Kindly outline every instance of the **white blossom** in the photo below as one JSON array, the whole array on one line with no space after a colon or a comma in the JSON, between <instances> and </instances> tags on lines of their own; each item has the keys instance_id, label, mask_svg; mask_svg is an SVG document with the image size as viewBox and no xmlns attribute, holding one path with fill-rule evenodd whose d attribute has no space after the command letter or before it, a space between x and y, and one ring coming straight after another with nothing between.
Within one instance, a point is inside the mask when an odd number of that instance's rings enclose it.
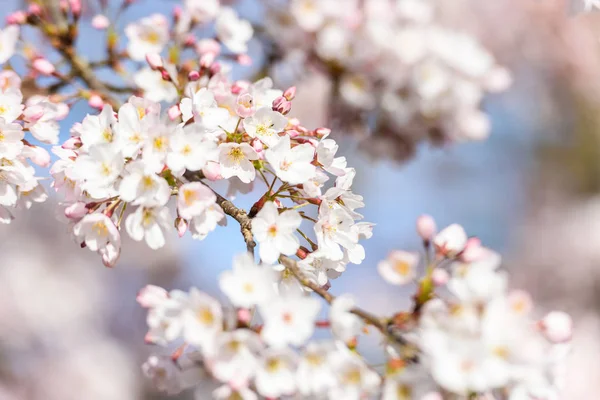
<instances>
[{"instance_id":1,"label":"white blossom","mask_svg":"<svg viewBox=\"0 0 600 400\"><path fill-rule=\"evenodd\" d=\"M270 264L275 263L281 254L288 255L293 255L299 249L299 241L295 233L296 229L300 226L302 219L299 213L294 210L288 210L284 211L280 214L276 206L273 202L266 202L253 220L252 227L252 232L260 246L259 252L261 259L265 262Z\"/></svg>"}]
</instances>

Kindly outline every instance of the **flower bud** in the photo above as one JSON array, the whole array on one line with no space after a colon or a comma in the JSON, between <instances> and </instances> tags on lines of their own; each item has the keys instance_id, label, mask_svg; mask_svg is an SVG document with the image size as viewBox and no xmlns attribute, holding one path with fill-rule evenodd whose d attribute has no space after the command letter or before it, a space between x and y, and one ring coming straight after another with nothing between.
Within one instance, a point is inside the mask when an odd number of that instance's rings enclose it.
<instances>
[{"instance_id":1,"label":"flower bud","mask_svg":"<svg viewBox=\"0 0 600 400\"><path fill-rule=\"evenodd\" d=\"M9 14L6 18L6 23L9 25L22 25L26 23L27 19L27 14L23 11L19 10Z\"/></svg>"},{"instance_id":2,"label":"flower bud","mask_svg":"<svg viewBox=\"0 0 600 400\"><path fill-rule=\"evenodd\" d=\"M202 170L203 173L206 178L212 181L214 181L222 179L221 173L220 170L220 164L216 162L211 161L210 160Z\"/></svg>"},{"instance_id":3,"label":"flower bud","mask_svg":"<svg viewBox=\"0 0 600 400\"><path fill-rule=\"evenodd\" d=\"M166 69L162 69L160 70L162 77L162 79L168 82L172 81L172 79L169 73Z\"/></svg>"},{"instance_id":4,"label":"flower bud","mask_svg":"<svg viewBox=\"0 0 600 400\"><path fill-rule=\"evenodd\" d=\"M70 6L71 12L74 18L78 19L81 15L82 9L82 5L81 0L69 0L69 4Z\"/></svg>"},{"instance_id":5,"label":"flower bud","mask_svg":"<svg viewBox=\"0 0 600 400\"><path fill-rule=\"evenodd\" d=\"M81 138L79 137L71 137L64 142L61 147L64 149L71 150L78 149L82 144Z\"/></svg>"},{"instance_id":6,"label":"flower bud","mask_svg":"<svg viewBox=\"0 0 600 400\"><path fill-rule=\"evenodd\" d=\"M199 72L194 70L195 71L190 71L188 74L188 79L190 82L194 82L200 79L200 74Z\"/></svg>"},{"instance_id":7,"label":"flower bud","mask_svg":"<svg viewBox=\"0 0 600 400\"><path fill-rule=\"evenodd\" d=\"M315 132L317 135L323 138L327 137L331 133L331 129L323 127L315 129ZM298 127L298 129L301 129L301 127Z\"/></svg>"},{"instance_id":8,"label":"flower bud","mask_svg":"<svg viewBox=\"0 0 600 400\"><path fill-rule=\"evenodd\" d=\"M435 221L431 216L425 214L418 217L416 223L416 229L418 234L424 241L428 242L432 240L435 234L437 229Z\"/></svg>"},{"instance_id":9,"label":"flower bud","mask_svg":"<svg viewBox=\"0 0 600 400\"><path fill-rule=\"evenodd\" d=\"M199 62L201 67L207 69L211 68L212 65L215 60L215 54L211 53L204 53L200 58Z\"/></svg>"},{"instance_id":10,"label":"flower bud","mask_svg":"<svg viewBox=\"0 0 600 400\"><path fill-rule=\"evenodd\" d=\"M174 105L168 109L168 115L169 117L172 121L178 118L181 114L181 113L180 109L178 105Z\"/></svg>"},{"instance_id":11,"label":"flower bud","mask_svg":"<svg viewBox=\"0 0 600 400\"><path fill-rule=\"evenodd\" d=\"M201 39L196 45L196 52L200 55L210 53L214 55L220 54L221 50L221 46L216 40L212 39Z\"/></svg>"},{"instance_id":12,"label":"flower bud","mask_svg":"<svg viewBox=\"0 0 600 400\"><path fill-rule=\"evenodd\" d=\"M252 314L248 309L242 308L237 311L237 317L238 321L244 324L249 324L252 318Z\"/></svg>"},{"instance_id":13,"label":"flower bud","mask_svg":"<svg viewBox=\"0 0 600 400\"><path fill-rule=\"evenodd\" d=\"M83 202L77 202L67 207L64 212L65 216L70 219L78 220L82 218L87 214L88 210L85 203Z\"/></svg>"},{"instance_id":14,"label":"flower bud","mask_svg":"<svg viewBox=\"0 0 600 400\"><path fill-rule=\"evenodd\" d=\"M188 228L188 224L186 220L180 217L177 217L175 221L175 228L177 229L178 235L180 238L184 236Z\"/></svg>"},{"instance_id":15,"label":"flower bud","mask_svg":"<svg viewBox=\"0 0 600 400\"><path fill-rule=\"evenodd\" d=\"M545 316L540 322L540 326L546 338L553 343L562 343L571 340L573 331L572 320L568 314L560 311L552 311Z\"/></svg>"},{"instance_id":16,"label":"flower bud","mask_svg":"<svg viewBox=\"0 0 600 400\"><path fill-rule=\"evenodd\" d=\"M460 255L461 260L468 263L476 261L484 257L488 254L488 250L481 245L481 241L478 237L473 237L468 239L464 250Z\"/></svg>"},{"instance_id":17,"label":"flower bud","mask_svg":"<svg viewBox=\"0 0 600 400\"><path fill-rule=\"evenodd\" d=\"M52 75L56 70L54 65L48 60L44 58L38 58L33 61L32 65L33 69L40 73L40 74L48 76Z\"/></svg>"},{"instance_id":18,"label":"flower bud","mask_svg":"<svg viewBox=\"0 0 600 400\"><path fill-rule=\"evenodd\" d=\"M255 139L252 143L252 146L257 153L263 152L264 148L263 144L259 139Z\"/></svg>"},{"instance_id":19,"label":"flower bud","mask_svg":"<svg viewBox=\"0 0 600 400\"><path fill-rule=\"evenodd\" d=\"M237 55L237 61L240 65L244 66L248 66L252 65L252 60L250 56L246 54L241 54Z\"/></svg>"},{"instance_id":20,"label":"flower bud","mask_svg":"<svg viewBox=\"0 0 600 400\"><path fill-rule=\"evenodd\" d=\"M40 6L36 4L30 4L28 8L28 12L32 15L39 16L41 15L42 11Z\"/></svg>"},{"instance_id":21,"label":"flower bud","mask_svg":"<svg viewBox=\"0 0 600 400\"><path fill-rule=\"evenodd\" d=\"M212 75L219 73L221 70L221 64L217 63L213 63L210 68L210 71Z\"/></svg>"},{"instance_id":22,"label":"flower bud","mask_svg":"<svg viewBox=\"0 0 600 400\"><path fill-rule=\"evenodd\" d=\"M450 258L454 257L464 250L468 239L465 231L459 224L452 224L444 229L434 237L433 241L438 255L444 256Z\"/></svg>"},{"instance_id":23,"label":"flower bud","mask_svg":"<svg viewBox=\"0 0 600 400\"><path fill-rule=\"evenodd\" d=\"M296 88L297 87L293 86L284 91L283 96L284 97L289 101L292 101L295 97L296 92Z\"/></svg>"},{"instance_id":24,"label":"flower bud","mask_svg":"<svg viewBox=\"0 0 600 400\"><path fill-rule=\"evenodd\" d=\"M105 266L111 268L115 266L120 256L121 251L120 246L118 247L109 243L107 246L99 251L102 257L102 261Z\"/></svg>"},{"instance_id":25,"label":"flower bud","mask_svg":"<svg viewBox=\"0 0 600 400\"><path fill-rule=\"evenodd\" d=\"M284 115L288 114L291 109L291 104L285 97L281 96L273 100L273 104L272 109Z\"/></svg>"},{"instance_id":26,"label":"flower bud","mask_svg":"<svg viewBox=\"0 0 600 400\"><path fill-rule=\"evenodd\" d=\"M110 24L110 22L106 16L101 14L97 14L92 18L91 23L92 27L98 30L104 30L108 28Z\"/></svg>"},{"instance_id":27,"label":"flower bud","mask_svg":"<svg viewBox=\"0 0 600 400\"><path fill-rule=\"evenodd\" d=\"M146 53L146 57L145 57L148 64L152 70L157 70L163 68L164 66L163 60L159 53Z\"/></svg>"},{"instance_id":28,"label":"flower bud","mask_svg":"<svg viewBox=\"0 0 600 400\"><path fill-rule=\"evenodd\" d=\"M197 38L192 34L188 34L184 39L184 46L187 47L193 47L197 40Z\"/></svg>"},{"instance_id":29,"label":"flower bud","mask_svg":"<svg viewBox=\"0 0 600 400\"><path fill-rule=\"evenodd\" d=\"M98 95L94 94L89 98L88 102L89 106L95 109L101 110L104 106L104 102L102 98Z\"/></svg>"}]
</instances>

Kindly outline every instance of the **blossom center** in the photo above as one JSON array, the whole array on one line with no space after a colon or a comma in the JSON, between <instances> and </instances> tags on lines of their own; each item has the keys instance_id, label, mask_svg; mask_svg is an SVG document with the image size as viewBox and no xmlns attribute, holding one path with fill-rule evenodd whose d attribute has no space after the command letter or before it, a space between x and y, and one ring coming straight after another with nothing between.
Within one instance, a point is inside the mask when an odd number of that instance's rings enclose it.
<instances>
[{"instance_id":1,"label":"blossom center","mask_svg":"<svg viewBox=\"0 0 600 400\"><path fill-rule=\"evenodd\" d=\"M271 225L268 229L267 231L269 236L271 237L275 237L277 234L277 226L275 225Z\"/></svg>"},{"instance_id":2,"label":"blossom center","mask_svg":"<svg viewBox=\"0 0 600 400\"><path fill-rule=\"evenodd\" d=\"M97 221L99 222L94 223L92 227L92 229L95 233L97 235L102 237L106 237L108 234L108 229L105 223L101 221Z\"/></svg>"},{"instance_id":3,"label":"blossom center","mask_svg":"<svg viewBox=\"0 0 600 400\"><path fill-rule=\"evenodd\" d=\"M288 324L288 325L292 323L293 319L292 314L288 312L287 312L282 315L282 319L284 323Z\"/></svg>"},{"instance_id":4,"label":"blossom center","mask_svg":"<svg viewBox=\"0 0 600 400\"><path fill-rule=\"evenodd\" d=\"M399 260L395 262L394 263L393 267L394 271L403 276L407 276L410 272L410 265L407 261Z\"/></svg>"},{"instance_id":5,"label":"blossom center","mask_svg":"<svg viewBox=\"0 0 600 400\"><path fill-rule=\"evenodd\" d=\"M212 325L215 319L214 315L210 309L205 307L206 308L201 308L197 313L196 315L198 320L205 325Z\"/></svg>"},{"instance_id":6,"label":"blossom center","mask_svg":"<svg viewBox=\"0 0 600 400\"><path fill-rule=\"evenodd\" d=\"M145 190L151 189L154 185L154 181L151 176L144 176L142 182L143 182L143 186Z\"/></svg>"},{"instance_id":7,"label":"blossom center","mask_svg":"<svg viewBox=\"0 0 600 400\"><path fill-rule=\"evenodd\" d=\"M242 150L238 147L234 147L229 151L228 155L232 162L239 165L244 158L244 154Z\"/></svg>"},{"instance_id":8,"label":"blossom center","mask_svg":"<svg viewBox=\"0 0 600 400\"><path fill-rule=\"evenodd\" d=\"M197 193L194 191L189 189L185 189L183 193L184 201L187 206L191 206L198 198Z\"/></svg>"}]
</instances>

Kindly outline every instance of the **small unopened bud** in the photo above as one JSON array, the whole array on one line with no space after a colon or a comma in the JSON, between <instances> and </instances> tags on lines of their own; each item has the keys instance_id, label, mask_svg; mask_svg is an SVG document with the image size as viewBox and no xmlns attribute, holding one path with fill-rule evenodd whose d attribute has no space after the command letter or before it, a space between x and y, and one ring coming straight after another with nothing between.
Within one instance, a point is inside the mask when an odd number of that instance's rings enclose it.
<instances>
[{"instance_id":1,"label":"small unopened bud","mask_svg":"<svg viewBox=\"0 0 600 400\"><path fill-rule=\"evenodd\" d=\"M295 97L296 91L296 87L294 86L291 87L285 90L284 94L283 92L283 97L285 97L288 101L292 101Z\"/></svg>"},{"instance_id":2,"label":"small unopened bud","mask_svg":"<svg viewBox=\"0 0 600 400\"><path fill-rule=\"evenodd\" d=\"M28 12L32 15L39 16L41 15L42 11L40 6L36 4L30 4L28 8Z\"/></svg>"},{"instance_id":3,"label":"small unopened bud","mask_svg":"<svg viewBox=\"0 0 600 400\"><path fill-rule=\"evenodd\" d=\"M435 268L432 273L431 278L433 284L437 287L445 286L449 280L449 275L447 271L441 268Z\"/></svg>"},{"instance_id":4,"label":"small unopened bud","mask_svg":"<svg viewBox=\"0 0 600 400\"><path fill-rule=\"evenodd\" d=\"M272 108L273 110L285 115L291 110L291 104L285 97L281 96L279 96L273 101Z\"/></svg>"},{"instance_id":5,"label":"small unopened bud","mask_svg":"<svg viewBox=\"0 0 600 400\"><path fill-rule=\"evenodd\" d=\"M249 324L252 318L252 314L249 309L242 308L238 310L237 315L238 321L243 324Z\"/></svg>"},{"instance_id":6,"label":"small unopened bud","mask_svg":"<svg viewBox=\"0 0 600 400\"><path fill-rule=\"evenodd\" d=\"M254 150L258 153L263 152L264 148L263 144L259 139L255 139L252 143L252 146Z\"/></svg>"},{"instance_id":7,"label":"small unopened bud","mask_svg":"<svg viewBox=\"0 0 600 400\"><path fill-rule=\"evenodd\" d=\"M188 224L186 220L180 217L177 217L175 221L175 228L177 229L178 235L180 238L184 236L188 228Z\"/></svg>"},{"instance_id":8,"label":"small unopened bud","mask_svg":"<svg viewBox=\"0 0 600 400\"><path fill-rule=\"evenodd\" d=\"M246 54L239 54L237 57L237 61L240 65L244 66L248 66L252 65L252 60L250 56Z\"/></svg>"},{"instance_id":9,"label":"small unopened bud","mask_svg":"<svg viewBox=\"0 0 600 400\"><path fill-rule=\"evenodd\" d=\"M545 337L552 343L563 343L570 340L572 338L573 328L572 318L566 313L558 311L552 311L545 316L540 322L540 326Z\"/></svg>"},{"instance_id":10,"label":"small unopened bud","mask_svg":"<svg viewBox=\"0 0 600 400\"><path fill-rule=\"evenodd\" d=\"M216 62L211 65L210 70L211 74L216 74L220 72L222 68L220 63L216 63Z\"/></svg>"},{"instance_id":11,"label":"small unopened bud","mask_svg":"<svg viewBox=\"0 0 600 400\"><path fill-rule=\"evenodd\" d=\"M181 6L180 5L176 5L173 10L173 17L177 20L179 20L181 17L183 11Z\"/></svg>"},{"instance_id":12,"label":"small unopened bud","mask_svg":"<svg viewBox=\"0 0 600 400\"><path fill-rule=\"evenodd\" d=\"M206 165L202 170L203 173L206 178L212 181L214 181L222 179L220 168L220 164L216 162L209 161Z\"/></svg>"},{"instance_id":13,"label":"small unopened bud","mask_svg":"<svg viewBox=\"0 0 600 400\"><path fill-rule=\"evenodd\" d=\"M26 23L27 19L27 14L23 11L19 10L9 14L6 18L6 23L9 25L22 25Z\"/></svg>"},{"instance_id":14,"label":"small unopened bud","mask_svg":"<svg viewBox=\"0 0 600 400\"><path fill-rule=\"evenodd\" d=\"M325 127L321 127L316 129L315 132L318 136L323 137L323 138L327 136L331 133L331 129ZM300 126L299 129L301 128Z\"/></svg>"},{"instance_id":15,"label":"small unopened bud","mask_svg":"<svg viewBox=\"0 0 600 400\"><path fill-rule=\"evenodd\" d=\"M437 229L435 221L431 216L425 214L418 217L416 223L416 229L418 234L424 241L428 242L432 240L435 234Z\"/></svg>"},{"instance_id":16,"label":"small unopened bud","mask_svg":"<svg viewBox=\"0 0 600 400\"><path fill-rule=\"evenodd\" d=\"M181 113L180 109L178 105L174 105L168 109L168 115L169 117L172 121L178 118L181 114Z\"/></svg>"},{"instance_id":17,"label":"small unopened bud","mask_svg":"<svg viewBox=\"0 0 600 400\"><path fill-rule=\"evenodd\" d=\"M90 97L88 101L89 106L95 109L101 110L104 106L104 102L102 98L98 95L95 94L91 96Z\"/></svg>"},{"instance_id":18,"label":"small unopened bud","mask_svg":"<svg viewBox=\"0 0 600 400\"><path fill-rule=\"evenodd\" d=\"M71 150L77 149L81 146L82 142L80 137L71 137L64 142L61 147L64 149Z\"/></svg>"},{"instance_id":19,"label":"small unopened bud","mask_svg":"<svg viewBox=\"0 0 600 400\"><path fill-rule=\"evenodd\" d=\"M161 56L157 53L147 53L145 58L148 64L152 70L157 70L163 68L164 66L163 60Z\"/></svg>"},{"instance_id":20,"label":"small unopened bud","mask_svg":"<svg viewBox=\"0 0 600 400\"><path fill-rule=\"evenodd\" d=\"M201 67L207 69L211 68L212 65L215 60L215 54L213 53L204 53L200 58L199 62Z\"/></svg>"},{"instance_id":21,"label":"small unopened bud","mask_svg":"<svg viewBox=\"0 0 600 400\"><path fill-rule=\"evenodd\" d=\"M92 27L98 30L104 30L108 28L110 24L110 22L106 16L101 14L97 14L92 18L91 23Z\"/></svg>"},{"instance_id":22,"label":"small unopened bud","mask_svg":"<svg viewBox=\"0 0 600 400\"><path fill-rule=\"evenodd\" d=\"M81 0L69 0L69 4L70 6L71 12L74 18L78 19L81 15L82 9L82 5Z\"/></svg>"},{"instance_id":23,"label":"small unopened bud","mask_svg":"<svg viewBox=\"0 0 600 400\"><path fill-rule=\"evenodd\" d=\"M67 207L64 212L67 218L77 220L82 218L87 214L88 210L85 203L81 202L77 202Z\"/></svg>"},{"instance_id":24,"label":"small unopened bud","mask_svg":"<svg viewBox=\"0 0 600 400\"><path fill-rule=\"evenodd\" d=\"M488 255L490 251L481 245L481 240L476 237L472 237L467 240L467 243L464 249L460 255L460 259L465 262L470 263L478 260Z\"/></svg>"},{"instance_id":25,"label":"small unopened bud","mask_svg":"<svg viewBox=\"0 0 600 400\"><path fill-rule=\"evenodd\" d=\"M468 238L462 226L456 224L452 224L444 229L434 237L433 241L437 254L443 256L450 258L454 257L464 250L467 243Z\"/></svg>"},{"instance_id":26,"label":"small unopened bud","mask_svg":"<svg viewBox=\"0 0 600 400\"><path fill-rule=\"evenodd\" d=\"M172 79L169 73L166 69L162 69L160 70L162 78L164 81L168 81L168 82L172 81Z\"/></svg>"},{"instance_id":27,"label":"small unopened bud","mask_svg":"<svg viewBox=\"0 0 600 400\"><path fill-rule=\"evenodd\" d=\"M32 66L36 71L43 75L49 76L53 74L56 70L54 65L48 60L44 58L38 58L33 61Z\"/></svg>"},{"instance_id":28,"label":"small unopened bud","mask_svg":"<svg viewBox=\"0 0 600 400\"><path fill-rule=\"evenodd\" d=\"M201 74L197 71L193 70L188 73L188 81L193 82L194 82L200 79Z\"/></svg>"},{"instance_id":29,"label":"small unopened bud","mask_svg":"<svg viewBox=\"0 0 600 400\"><path fill-rule=\"evenodd\" d=\"M291 137L289 138L295 138L299 136L300 136L300 132L294 129L290 129L285 132Z\"/></svg>"},{"instance_id":30,"label":"small unopened bud","mask_svg":"<svg viewBox=\"0 0 600 400\"><path fill-rule=\"evenodd\" d=\"M106 267L111 268L115 266L120 256L121 251L120 247L117 247L111 244L110 244L100 251L102 258L103 263Z\"/></svg>"},{"instance_id":31,"label":"small unopened bud","mask_svg":"<svg viewBox=\"0 0 600 400\"><path fill-rule=\"evenodd\" d=\"M148 285L139 291L136 300L142 307L146 308L150 308L158 306L162 304L169 297L168 292L164 289L160 287L152 285Z\"/></svg>"},{"instance_id":32,"label":"small unopened bud","mask_svg":"<svg viewBox=\"0 0 600 400\"><path fill-rule=\"evenodd\" d=\"M184 42L184 46L187 47L193 47L197 40L195 35L191 34L189 34L185 37Z\"/></svg>"}]
</instances>

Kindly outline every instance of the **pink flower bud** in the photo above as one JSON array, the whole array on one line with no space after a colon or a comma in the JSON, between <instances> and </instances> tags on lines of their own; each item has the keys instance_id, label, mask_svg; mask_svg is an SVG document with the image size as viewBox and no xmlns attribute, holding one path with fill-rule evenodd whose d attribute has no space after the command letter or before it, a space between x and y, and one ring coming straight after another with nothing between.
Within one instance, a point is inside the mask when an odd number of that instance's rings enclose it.
<instances>
[{"instance_id":1,"label":"pink flower bud","mask_svg":"<svg viewBox=\"0 0 600 400\"><path fill-rule=\"evenodd\" d=\"M264 148L263 144L260 140L256 139L252 142L252 146L254 150L258 153L263 152Z\"/></svg>"},{"instance_id":2,"label":"pink flower bud","mask_svg":"<svg viewBox=\"0 0 600 400\"><path fill-rule=\"evenodd\" d=\"M68 10L68 6L69 7L67 0L60 0L59 3L62 12L63 11L65 14Z\"/></svg>"},{"instance_id":3,"label":"pink flower bud","mask_svg":"<svg viewBox=\"0 0 600 400\"><path fill-rule=\"evenodd\" d=\"M164 67L164 65L162 57L157 53L147 53L146 56L146 60L148 64L152 70L157 70Z\"/></svg>"},{"instance_id":4,"label":"pink flower bud","mask_svg":"<svg viewBox=\"0 0 600 400\"><path fill-rule=\"evenodd\" d=\"M249 324L252 318L252 313L247 309L243 308L238 310L237 315L238 321L244 324Z\"/></svg>"},{"instance_id":5,"label":"pink flower bud","mask_svg":"<svg viewBox=\"0 0 600 400\"><path fill-rule=\"evenodd\" d=\"M449 275L447 271L441 268L435 268L432 273L431 277L433 284L437 287L445 286L449 280Z\"/></svg>"},{"instance_id":6,"label":"pink flower bud","mask_svg":"<svg viewBox=\"0 0 600 400\"><path fill-rule=\"evenodd\" d=\"M175 222L175 226L177 230L178 234L180 238L184 236L188 228L188 224L186 220L182 218L178 217Z\"/></svg>"},{"instance_id":7,"label":"pink flower bud","mask_svg":"<svg viewBox=\"0 0 600 400\"><path fill-rule=\"evenodd\" d=\"M47 150L39 146L28 145L24 147L22 155L28 158L35 164L42 167L48 167L51 162L51 157Z\"/></svg>"},{"instance_id":8,"label":"pink flower bud","mask_svg":"<svg viewBox=\"0 0 600 400\"><path fill-rule=\"evenodd\" d=\"M28 8L28 12L33 15L40 16L42 11L40 6L36 4L30 4Z\"/></svg>"},{"instance_id":9,"label":"pink flower bud","mask_svg":"<svg viewBox=\"0 0 600 400\"><path fill-rule=\"evenodd\" d=\"M431 216L425 214L418 217L416 223L416 229L419 236L425 241L431 241L436 232L437 229L435 221Z\"/></svg>"},{"instance_id":10,"label":"pink flower bud","mask_svg":"<svg viewBox=\"0 0 600 400\"><path fill-rule=\"evenodd\" d=\"M285 97L288 101L292 101L295 97L296 93L296 87L294 86L291 87L285 90L284 94L283 92L283 97Z\"/></svg>"},{"instance_id":11,"label":"pink flower bud","mask_svg":"<svg viewBox=\"0 0 600 400\"><path fill-rule=\"evenodd\" d=\"M460 255L461 260L468 263L476 261L488 255L489 251L481 245L481 241L478 237L473 237L468 239L464 250Z\"/></svg>"},{"instance_id":12,"label":"pink flower bud","mask_svg":"<svg viewBox=\"0 0 600 400\"><path fill-rule=\"evenodd\" d=\"M159 305L163 302L169 297L168 292L164 289L160 287L152 285L148 285L142 289L141 289L136 298L136 300L142 307L146 308L150 308L155 307Z\"/></svg>"},{"instance_id":13,"label":"pink flower bud","mask_svg":"<svg viewBox=\"0 0 600 400\"><path fill-rule=\"evenodd\" d=\"M237 55L237 61L240 65L244 66L248 66L252 65L252 60L250 56L246 54L241 54Z\"/></svg>"},{"instance_id":14,"label":"pink flower bud","mask_svg":"<svg viewBox=\"0 0 600 400\"><path fill-rule=\"evenodd\" d=\"M181 16L183 11L181 6L177 5L176 5L173 10L173 15L175 19L179 19Z\"/></svg>"},{"instance_id":15,"label":"pink flower bud","mask_svg":"<svg viewBox=\"0 0 600 400\"><path fill-rule=\"evenodd\" d=\"M212 53L204 53L200 58L199 62L201 67L207 69L211 67L215 59L215 55Z\"/></svg>"},{"instance_id":16,"label":"pink flower bud","mask_svg":"<svg viewBox=\"0 0 600 400\"><path fill-rule=\"evenodd\" d=\"M51 62L44 58L38 58L33 61L32 65L33 69L40 73L40 74L48 76L52 75L56 70L54 65Z\"/></svg>"},{"instance_id":17,"label":"pink flower bud","mask_svg":"<svg viewBox=\"0 0 600 400\"><path fill-rule=\"evenodd\" d=\"M197 71L190 71L188 74L188 79L190 82L194 82L200 79L201 74Z\"/></svg>"},{"instance_id":18,"label":"pink flower bud","mask_svg":"<svg viewBox=\"0 0 600 400\"><path fill-rule=\"evenodd\" d=\"M245 93L238 96L236 103L236 113L239 117L246 118L252 116L256 111L254 104L253 97L249 93Z\"/></svg>"},{"instance_id":19,"label":"pink flower bud","mask_svg":"<svg viewBox=\"0 0 600 400\"><path fill-rule=\"evenodd\" d=\"M331 134L331 129L323 127L315 129L315 132L317 135L323 137L323 138L329 136L330 132ZM303 127L298 127L298 129L301 129Z\"/></svg>"},{"instance_id":20,"label":"pink flower bud","mask_svg":"<svg viewBox=\"0 0 600 400\"><path fill-rule=\"evenodd\" d=\"M92 27L98 30L104 30L108 28L110 24L109 20L106 16L101 14L97 14L92 18L91 23Z\"/></svg>"},{"instance_id":21,"label":"pink flower bud","mask_svg":"<svg viewBox=\"0 0 600 400\"><path fill-rule=\"evenodd\" d=\"M99 251L102 257L102 262L106 267L111 268L115 266L120 256L121 250L119 245L118 247L112 244L108 244L107 246Z\"/></svg>"},{"instance_id":22,"label":"pink flower bud","mask_svg":"<svg viewBox=\"0 0 600 400\"><path fill-rule=\"evenodd\" d=\"M81 146L82 142L80 137L71 137L64 142L61 147L64 149L71 150L77 149Z\"/></svg>"},{"instance_id":23,"label":"pink flower bud","mask_svg":"<svg viewBox=\"0 0 600 400\"><path fill-rule=\"evenodd\" d=\"M210 70L211 74L214 74L212 75L219 73L221 70L221 66L220 64L215 62L211 65Z\"/></svg>"},{"instance_id":24,"label":"pink flower bud","mask_svg":"<svg viewBox=\"0 0 600 400\"><path fill-rule=\"evenodd\" d=\"M102 98L98 95L94 94L89 98L88 103L89 106L95 109L100 110L104 107L104 102Z\"/></svg>"},{"instance_id":25,"label":"pink flower bud","mask_svg":"<svg viewBox=\"0 0 600 400\"><path fill-rule=\"evenodd\" d=\"M26 23L27 19L27 14L23 11L19 10L9 14L6 18L6 23L10 25L21 25Z\"/></svg>"},{"instance_id":26,"label":"pink flower bud","mask_svg":"<svg viewBox=\"0 0 600 400\"><path fill-rule=\"evenodd\" d=\"M289 138L295 138L299 136L300 136L300 132L294 129L290 129L285 132L291 137Z\"/></svg>"},{"instance_id":27,"label":"pink flower bud","mask_svg":"<svg viewBox=\"0 0 600 400\"><path fill-rule=\"evenodd\" d=\"M201 39L196 45L196 52L200 55L211 53L215 55L220 54L221 50L221 46L216 40L212 39Z\"/></svg>"},{"instance_id":28,"label":"pink flower bud","mask_svg":"<svg viewBox=\"0 0 600 400\"><path fill-rule=\"evenodd\" d=\"M162 79L169 82L173 80L172 79L169 73L166 69L161 69L163 70L160 70L162 77Z\"/></svg>"},{"instance_id":29,"label":"pink flower bud","mask_svg":"<svg viewBox=\"0 0 600 400\"><path fill-rule=\"evenodd\" d=\"M78 220L82 218L87 214L88 210L85 203L81 202L77 202L67 207L64 212L66 217L70 219Z\"/></svg>"},{"instance_id":30,"label":"pink flower bud","mask_svg":"<svg viewBox=\"0 0 600 400\"><path fill-rule=\"evenodd\" d=\"M169 117L172 121L178 118L181 114L181 112L178 105L174 105L168 109L168 115Z\"/></svg>"},{"instance_id":31,"label":"pink flower bud","mask_svg":"<svg viewBox=\"0 0 600 400\"><path fill-rule=\"evenodd\" d=\"M571 340L573 331L573 325L571 317L566 313L558 311L552 311L545 316L540 322L540 326L546 338L553 343L563 343Z\"/></svg>"},{"instance_id":32,"label":"pink flower bud","mask_svg":"<svg viewBox=\"0 0 600 400\"><path fill-rule=\"evenodd\" d=\"M75 18L79 18L81 16L82 8L81 0L69 0L69 2L71 10L72 13Z\"/></svg>"},{"instance_id":33,"label":"pink flower bud","mask_svg":"<svg viewBox=\"0 0 600 400\"><path fill-rule=\"evenodd\" d=\"M193 34L189 34L185 37L184 42L184 46L187 47L193 47L197 40L196 38Z\"/></svg>"},{"instance_id":34,"label":"pink flower bud","mask_svg":"<svg viewBox=\"0 0 600 400\"><path fill-rule=\"evenodd\" d=\"M272 108L273 110L285 115L291 110L291 104L285 97L281 96L279 96L273 101Z\"/></svg>"},{"instance_id":35,"label":"pink flower bud","mask_svg":"<svg viewBox=\"0 0 600 400\"><path fill-rule=\"evenodd\" d=\"M220 164L216 162L211 161L210 160L202 170L203 173L206 178L212 181L214 181L222 179L221 173L220 170Z\"/></svg>"}]
</instances>

